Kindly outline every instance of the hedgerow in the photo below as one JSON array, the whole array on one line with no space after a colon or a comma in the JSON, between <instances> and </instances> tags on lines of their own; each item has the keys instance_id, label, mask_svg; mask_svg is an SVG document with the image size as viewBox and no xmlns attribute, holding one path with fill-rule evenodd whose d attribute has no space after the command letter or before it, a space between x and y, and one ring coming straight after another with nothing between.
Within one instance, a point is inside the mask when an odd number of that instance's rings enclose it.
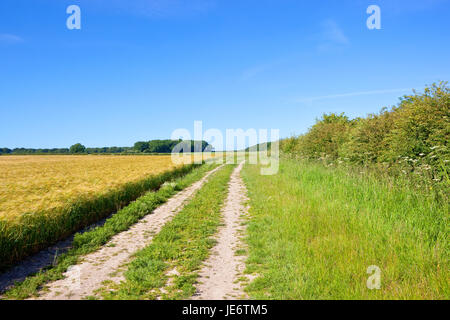
<instances>
[{"instance_id":1,"label":"hedgerow","mask_svg":"<svg viewBox=\"0 0 450 320\"><path fill-rule=\"evenodd\" d=\"M448 143L450 136L450 89L446 81L425 88L423 93L413 92L413 94L402 97L399 104L390 109L384 108L377 114L371 114L364 118L349 119L343 114L326 114L313 125L306 134L289 138L281 141L281 150L285 153L296 157L319 160L323 161L329 165L342 164L353 164L376 167L386 169L391 175L405 175L411 177L415 181L420 180L429 185L443 185L444 194L450 182L449 178L450 166L450 153Z\"/></svg>"}]
</instances>

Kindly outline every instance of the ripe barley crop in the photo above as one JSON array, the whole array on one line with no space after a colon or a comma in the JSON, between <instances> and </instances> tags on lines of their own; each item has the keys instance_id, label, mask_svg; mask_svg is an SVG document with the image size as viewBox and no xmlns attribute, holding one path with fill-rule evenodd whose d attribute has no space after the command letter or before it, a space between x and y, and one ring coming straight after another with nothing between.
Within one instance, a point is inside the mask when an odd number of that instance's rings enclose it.
<instances>
[{"instance_id":1,"label":"ripe barley crop","mask_svg":"<svg viewBox=\"0 0 450 320\"><path fill-rule=\"evenodd\" d=\"M81 196L86 197L94 197L125 184L143 179L147 176L157 174L174 168L170 156L82 156L16 156L0 157L0 218L11 220L26 212L35 212L57 208L72 202Z\"/></svg>"},{"instance_id":2,"label":"ripe barley crop","mask_svg":"<svg viewBox=\"0 0 450 320\"><path fill-rule=\"evenodd\" d=\"M166 181L182 176L192 169L193 165L174 164L169 156L14 156L0 157L0 270L21 259L97 221L118 210L148 191L157 189Z\"/></svg>"}]
</instances>

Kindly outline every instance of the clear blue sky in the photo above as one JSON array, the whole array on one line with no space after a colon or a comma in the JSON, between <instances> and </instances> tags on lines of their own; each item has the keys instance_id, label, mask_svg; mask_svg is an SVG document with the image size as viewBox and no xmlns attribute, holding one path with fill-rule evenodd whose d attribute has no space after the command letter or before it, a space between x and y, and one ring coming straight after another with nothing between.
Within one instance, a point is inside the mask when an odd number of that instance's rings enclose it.
<instances>
[{"instance_id":1,"label":"clear blue sky","mask_svg":"<svg viewBox=\"0 0 450 320\"><path fill-rule=\"evenodd\" d=\"M421 90L425 85L440 80L450 80L450 0L338 0L307 1L293 0L69 0L1 0L0 8L0 147L67 147L77 142L90 146L131 146L135 141L169 137L176 128L193 129L193 120L202 120L204 128L279 128L282 137L305 132L323 112L346 112L350 117L362 116L398 102L398 98L413 88ZM75 3L81 7L82 30L66 29L66 7ZM366 26L366 9L371 3L381 7L382 30L368 30Z\"/></svg>"}]
</instances>

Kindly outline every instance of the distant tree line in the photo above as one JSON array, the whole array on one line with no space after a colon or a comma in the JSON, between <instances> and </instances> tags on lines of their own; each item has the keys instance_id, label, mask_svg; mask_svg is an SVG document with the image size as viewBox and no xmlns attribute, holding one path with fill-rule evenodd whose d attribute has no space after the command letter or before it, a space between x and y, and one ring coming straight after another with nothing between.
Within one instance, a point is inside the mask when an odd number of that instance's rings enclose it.
<instances>
[{"instance_id":1,"label":"distant tree line","mask_svg":"<svg viewBox=\"0 0 450 320\"><path fill-rule=\"evenodd\" d=\"M12 149L6 148L0 148L0 154L14 154L18 155L39 154L68 154L70 149L66 148L55 148L47 149L49 148L41 149L21 148L16 148Z\"/></svg>"},{"instance_id":2,"label":"distant tree line","mask_svg":"<svg viewBox=\"0 0 450 320\"><path fill-rule=\"evenodd\" d=\"M19 155L46 154L108 154L131 153L171 153L175 146L179 145L180 150L176 150L179 152L195 152L196 141L190 140L151 140L149 141L144 141L136 142L133 147L109 147L87 148L83 145L79 143L73 145L69 148L41 148L37 149L29 148L16 148L12 149L6 148L0 148L0 155L4 154ZM212 147L205 141L197 141L197 146L203 151L212 151Z\"/></svg>"},{"instance_id":3,"label":"distant tree line","mask_svg":"<svg viewBox=\"0 0 450 320\"><path fill-rule=\"evenodd\" d=\"M245 150L246 152L253 151L251 152L260 151L269 151L271 148L271 143L273 142L266 142L264 143L259 144L249 147L248 146Z\"/></svg>"},{"instance_id":4,"label":"distant tree line","mask_svg":"<svg viewBox=\"0 0 450 320\"><path fill-rule=\"evenodd\" d=\"M73 148L46 148L40 149L42 148L37 149L27 148L16 148L12 149L6 148L0 148L0 154L22 155L43 154L62 154L85 153L89 154L106 153L122 153L130 151L134 151L132 147L111 147L91 148L87 148L81 145L81 147Z\"/></svg>"},{"instance_id":5,"label":"distant tree line","mask_svg":"<svg viewBox=\"0 0 450 320\"><path fill-rule=\"evenodd\" d=\"M177 145L177 149L174 151L181 152L208 151L212 151L212 147L205 141L183 140L161 140L141 141L134 143L134 149L136 152L151 153L171 153Z\"/></svg>"}]
</instances>

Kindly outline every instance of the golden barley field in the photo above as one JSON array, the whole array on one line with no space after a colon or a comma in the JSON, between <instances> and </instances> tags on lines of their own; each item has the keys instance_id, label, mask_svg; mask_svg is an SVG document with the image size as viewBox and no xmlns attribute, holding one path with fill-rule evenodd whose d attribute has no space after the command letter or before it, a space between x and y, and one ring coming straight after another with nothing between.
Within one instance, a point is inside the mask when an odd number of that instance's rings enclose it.
<instances>
[{"instance_id":1,"label":"golden barley field","mask_svg":"<svg viewBox=\"0 0 450 320\"><path fill-rule=\"evenodd\" d=\"M46 155L40 156L32 155L30 156L8 156L0 157L0 219L10 220L25 212L36 212L61 207L81 196L94 196L108 191L126 183L136 181L151 175L157 174L171 169L178 165L172 163L170 155L129 156L99 155Z\"/></svg>"}]
</instances>

